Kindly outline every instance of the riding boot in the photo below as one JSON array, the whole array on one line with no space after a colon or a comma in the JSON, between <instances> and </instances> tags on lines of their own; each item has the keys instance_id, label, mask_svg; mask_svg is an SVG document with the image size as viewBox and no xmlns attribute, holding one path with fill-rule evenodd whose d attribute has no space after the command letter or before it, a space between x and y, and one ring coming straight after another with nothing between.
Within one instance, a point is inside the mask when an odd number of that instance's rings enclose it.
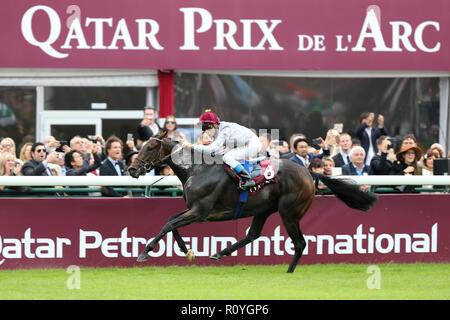
<instances>
[{"instance_id":1,"label":"riding boot","mask_svg":"<svg viewBox=\"0 0 450 320\"><path fill-rule=\"evenodd\" d=\"M239 174L243 182L243 183L240 184L240 188L243 190L245 190L255 186L256 184L255 182L250 175L246 170L247 169L242 169L242 170Z\"/></svg>"}]
</instances>

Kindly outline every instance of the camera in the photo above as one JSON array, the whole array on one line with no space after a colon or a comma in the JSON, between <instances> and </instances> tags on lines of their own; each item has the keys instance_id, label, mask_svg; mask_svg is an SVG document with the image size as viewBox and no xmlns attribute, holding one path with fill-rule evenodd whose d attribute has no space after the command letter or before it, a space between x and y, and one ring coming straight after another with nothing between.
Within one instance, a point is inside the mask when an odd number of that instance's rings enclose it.
<instances>
[{"instance_id":1,"label":"camera","mask_svg":"<svg viewBox=\"0 0 450 320\"><path fill-rule=\"evenodd\" d=\"M336 123L332 126L337 129L338 133L342 133L343 131L343 123Z\"/></svg>"},{"instance_id":2,"label":"camera","mask_svg":"<svg viewBox=\"0 0 450 320\"><path fill-rule=\"evenodd\" d=\"M55 151L57 152L64 153L63 147L69 144L68 143L67 141L59 141L60 145Z\"/></svg>"},{"instance_id":3,"label":"camera","mask_svg":"<svg viewBox=\"0 0 450 320\"><path fill-rule=\"evenodd\" d=\"M313 139L312 142L312 144L319 145L321 143L321 139Z\"/></svg>"}]
</instances>

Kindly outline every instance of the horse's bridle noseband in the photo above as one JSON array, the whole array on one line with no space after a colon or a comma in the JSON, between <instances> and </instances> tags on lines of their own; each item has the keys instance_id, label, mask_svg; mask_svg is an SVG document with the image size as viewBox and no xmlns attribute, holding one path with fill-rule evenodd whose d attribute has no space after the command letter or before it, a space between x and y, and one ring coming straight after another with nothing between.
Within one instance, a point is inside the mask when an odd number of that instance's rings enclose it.
<instances>
[{"instance_id":1,"label":"horse's bridle noseband","mask_svg":"<svg viewBox=\"0 0 450 320\"><path fill-rule=\"evenodd\" d=\"M161 166L171 155L171 153L170 153L162 158L161 157L162 152L163 148L163 140L158 138L153 138L153 137L148 140L156 140L160 142L160 146L157 157L153 160L150 162L146 162L140 158L138 157L136 158L138 162L139 166L137 170L142 170L144 168L145 172L149 172L155 168Z\"/></svg>"}]
</instances>

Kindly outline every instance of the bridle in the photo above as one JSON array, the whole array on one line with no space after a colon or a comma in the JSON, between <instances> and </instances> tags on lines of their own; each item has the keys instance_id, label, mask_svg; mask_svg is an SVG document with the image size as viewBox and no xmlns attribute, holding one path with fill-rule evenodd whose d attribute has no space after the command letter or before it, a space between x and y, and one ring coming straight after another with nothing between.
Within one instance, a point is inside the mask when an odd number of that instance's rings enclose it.
<instances>
[{"instance_id":1,"label":"bridle","mask_svg":"<svg viewBox=\"0 0 450 320\"><path fill-rule=\"evenodd\" d=\"M165 163L165 161L174 153L169 153L169 154L161 158L161 156L163 148L163 140L161 139L152 137L148 140L155 140L160 142L160 147L158 151L158 153L155 159L150 162L147 162L138 157L136 159L138 162L138 166L137 170L142 171L140 170L145 170L145 172L149 172L155 168L160 166Z\"/></svg>"},{"instance_id":2,"label":"bridle","mask_svg":"<svg viewBox=\"0 0 450 320\"><path fill-rule=\"evenodd\" d=\"M138 157L136 159L138 162L138 166L137 170L141 171L144 170L146 171L144 172L148 172L161 165L166 158L167 156L162 159L161 160L161 156L163 148L163 140L161 139L152 137L148 140L155 140L160 142L160 147L156 158L150 162L147 162Z\"/></svg>"}]
</instances>

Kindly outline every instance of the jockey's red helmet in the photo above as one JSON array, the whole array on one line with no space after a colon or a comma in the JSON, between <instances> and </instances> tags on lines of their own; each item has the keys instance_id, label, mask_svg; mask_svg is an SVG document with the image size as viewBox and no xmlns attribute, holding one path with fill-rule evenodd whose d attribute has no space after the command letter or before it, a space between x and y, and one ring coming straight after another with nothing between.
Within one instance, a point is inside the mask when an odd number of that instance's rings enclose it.
<instances>
[{"instance_id":1,"label":"jockey's red helmet","mask_svg":"<svg viewBox=\"0 0 450 320\"><path fill-rule=\"evenodd\" d=\"M220 120L218 116L213 112L212 113L210 109L207 109L201 116L200 115L199 122L204 123L215 123L220 124Z\"/></svg>"}]
</instances>

